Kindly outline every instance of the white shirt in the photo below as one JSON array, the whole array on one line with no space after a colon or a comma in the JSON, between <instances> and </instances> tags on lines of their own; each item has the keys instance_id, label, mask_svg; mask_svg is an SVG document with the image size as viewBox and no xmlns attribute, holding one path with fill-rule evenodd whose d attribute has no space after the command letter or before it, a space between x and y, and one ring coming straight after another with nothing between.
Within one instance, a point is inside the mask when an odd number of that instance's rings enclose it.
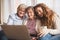
<instances>
[{"instance_id":1,"label":"white shirt","mask_svg":"<svg viewBox=\"0 0 60 40\"><path fill-rule=\"evenodd\" d=\"M26 20L26 16L22 17L24 18L22 20L20 17L19 18L17 14L12 14L11 16L10 14L8 20L7 25L23 25L25 20Z\"/></svg>"}]
</instances>

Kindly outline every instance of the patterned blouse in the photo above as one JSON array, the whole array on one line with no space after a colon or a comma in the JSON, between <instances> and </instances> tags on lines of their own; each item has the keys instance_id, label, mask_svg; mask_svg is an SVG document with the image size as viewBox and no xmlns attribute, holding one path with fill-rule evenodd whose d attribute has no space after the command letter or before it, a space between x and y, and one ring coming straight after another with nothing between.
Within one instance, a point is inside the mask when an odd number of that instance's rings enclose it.
<instances>
[{"instance_id":1,"label":"patterned blouse","mask_svg":"<svg viewBox=\"0 0 60 40\"><path fill-rule=\"evenodd\" d=\"M36 29L35 31L36 24L36 20L29 20L28 18L27 23L27 25L26 23L29 33L32 34L36 34Z\"/></svg>"}]
</instances>

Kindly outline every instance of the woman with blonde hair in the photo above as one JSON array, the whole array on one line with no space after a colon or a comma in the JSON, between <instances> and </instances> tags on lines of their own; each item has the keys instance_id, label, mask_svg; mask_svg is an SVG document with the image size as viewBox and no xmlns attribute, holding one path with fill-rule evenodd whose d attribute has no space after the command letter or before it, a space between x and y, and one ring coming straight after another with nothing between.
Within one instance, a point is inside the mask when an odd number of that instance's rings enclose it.
<instances>
[{"instance_id":1,"label":"woman with blonde hair","mask_svg":"<svg viewBox=\"0 0 60 40\"><path fill-rule=\"evenodd\" d=\"M47 7L44 3L39 3L41 4L37 4L34 8L35 12L35 14L37 18L40 22L38 22L38 25L40 26L36 26L36 30L38 34L39 38L39 40L60 40L60 36L57 35L60 35L60 26L59 28L60 24L60 20L59 17L54 11L49 8L48 9L48 5ZM53 35L55 36L52 36Z\"/></svg>"}]
</instances>

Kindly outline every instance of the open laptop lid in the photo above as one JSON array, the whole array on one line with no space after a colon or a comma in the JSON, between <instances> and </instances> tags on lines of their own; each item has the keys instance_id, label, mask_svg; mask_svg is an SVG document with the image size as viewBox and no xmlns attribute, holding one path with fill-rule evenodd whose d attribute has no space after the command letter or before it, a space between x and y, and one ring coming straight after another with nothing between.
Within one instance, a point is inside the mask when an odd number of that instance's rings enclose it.
<instances>
[{"instance_id":1,"label":"open laptop lid","mask_svg":"<svg viewBox=\"0 0 60 40\"><path fill-rule=\"evenodd\" d=\"M27 29L25 25L2 25L2 28L6 35L9 39L15 39L26 40L30 40L30 37Z\"/></svg>"}]
</instances>

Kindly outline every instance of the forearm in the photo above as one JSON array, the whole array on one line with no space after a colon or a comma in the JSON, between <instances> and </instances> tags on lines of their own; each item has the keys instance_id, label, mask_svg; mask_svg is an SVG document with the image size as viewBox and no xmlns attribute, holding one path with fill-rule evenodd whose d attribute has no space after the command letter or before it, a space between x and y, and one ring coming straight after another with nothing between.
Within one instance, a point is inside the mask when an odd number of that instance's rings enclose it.
<instances>
[{"instance_id":1,"label":"forearm","mask_svg":"<svg viewBox=\"0 0 60 40\"><path fill-rule=\"evenodd\" d=\"M60 34L60 30L56 29L49 29L49 33L53 35Z\"/></svg>"}]
</instances>

